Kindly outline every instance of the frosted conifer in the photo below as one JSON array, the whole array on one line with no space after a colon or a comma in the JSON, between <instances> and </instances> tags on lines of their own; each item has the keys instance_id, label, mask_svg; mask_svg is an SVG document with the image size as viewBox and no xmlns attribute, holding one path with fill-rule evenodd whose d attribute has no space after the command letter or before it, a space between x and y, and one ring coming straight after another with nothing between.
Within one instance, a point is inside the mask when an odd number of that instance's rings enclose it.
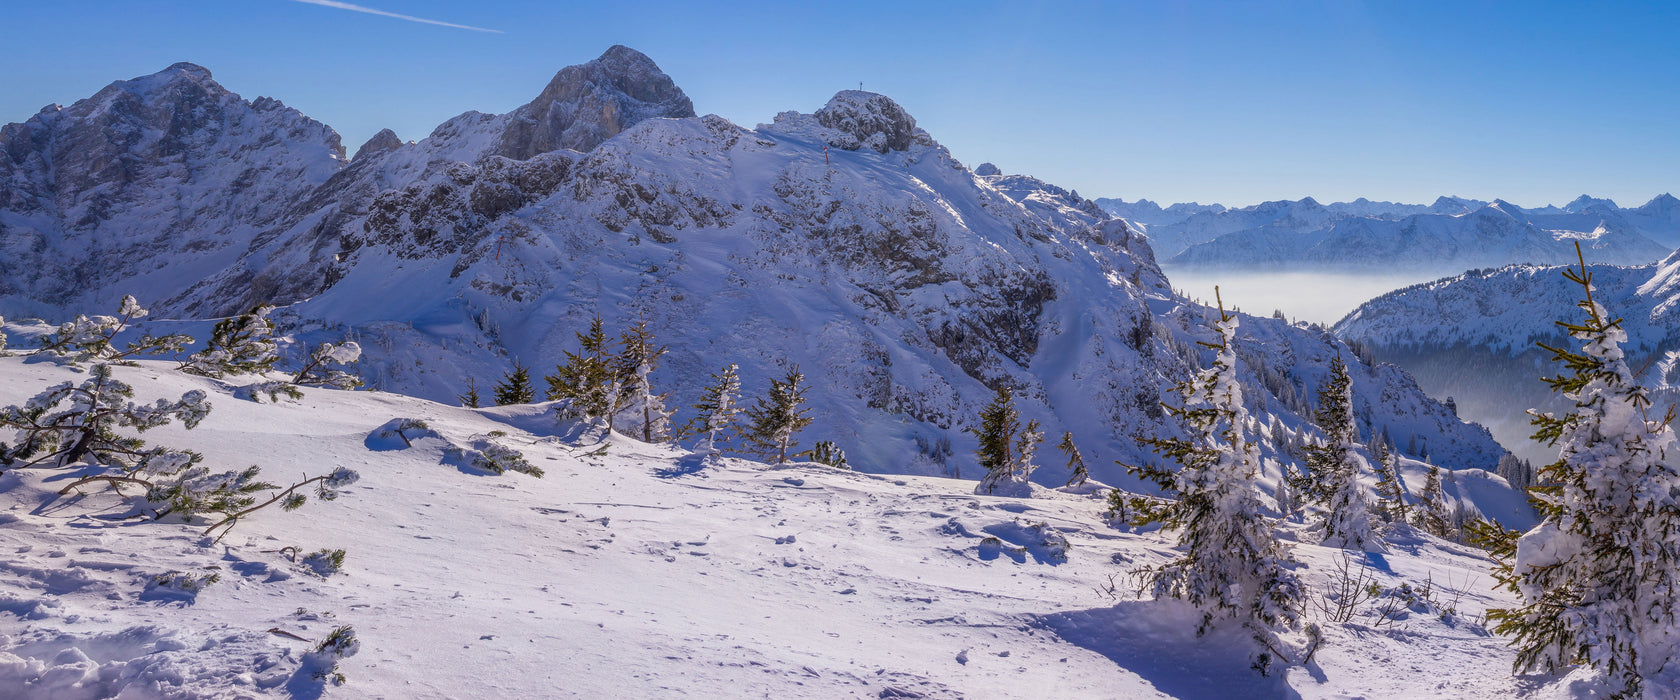
<instances>
[{"instance_id":1,"label":"frosted conifer","mask_svg":"<svg viewBox=\"0 0 1680 700\"><path fill-rule=\"evenodd\" d=\"M1357 451L1357 429L1352 411L1351 381L1344 362L1339 356L1332 358L1329 377L1318 393L1319 408L1314 417L1327 438L1324 443L1307 448L1306 462L1311 472L1315 489L1311 496L1326 508L1322 535L1324 544L1348 549L1363 550L1378 543L1370 527L1370 508L1358 475L1367 467L1365 460Z\"/></svg>"},{"instance_id":2,"label":"frosted conifer","mask_svg":"<svg viewBox=\"0 0 1680 700\"><path fill-rule=\"evenodd\" d=\"M1408 511L1405 501L1403 480L1399 473L1399 463L1397 455L1379 440L1373 442L1371 448L1373 455L1374 467L1378 479L1377 488L1378 500L1375 511L1387 522L1408 522Z\"/></svg>"},{"instance_id":3,"label":"frosted conifer","mask_svg":"<svg viewBox=\"0 0 1680 700\"><path fill-rule=\"evenodd\" d=\"M141 306L133 296L126 296L122 299L117 316L78 316L72 321L60 325L56 331L44 338L41 346L33 352L40 354L55 355L66 359L69 365L78 367L81 362L98 361L123 363L132 356L180 352L186 346L196 341L188 335L178 334L154 336L149 333L119 349L114 346L114 338L133 321L147 316L149 312Z\"/></svg>"},{"instance_id":4,"label":"frosted conifer","mask_svg":"<svg viewBox=\"0 0 1680 700\"><path fill-rule=\"evenodd\" d=\"M739 404L740 392L740 381L737 373L738 365L731 363L712 375L712 381L699 402L693 405L697 413L692 423L697 431L706 433L706 439L695 447L695 452L701 454L717 454L716 444L718 435L731 429L742 409Z\"/></svg>"},{"instance_id":5,"label":"frosted conifer","mask_svg":"<svg viewBox=\"0 0 1680 700\"><path fill-rule=\"evenodd\" d=\"M1451 523L1451 510L1442 486L1441 470L1438 465L1430 465L1424 486L1417 499L1416 509L1413 513L1413 525L1438 537L1449 538L1454 535Z\"/></svg>"},{"instance_id":6,"label":"frosted conifer","mask_svg":"<svg viewBox=\"0 0 1680 700\"><path fill-rule=\"evenodd\" d=\"M1224 620L1238 620L1257 643L1252 666L1265 675L1280 652L1279 630L1297 623L1305 594L1299 579L1289 570L1290 556L1260 512L1259 449L1243 433L1248 420L1239 383L1234 339L1239 320L1223 311L1221 304L1217 343L1203 343L1216 351L1213 365L1179 386L1183 407L1165 406L1168 413L1178 419L1190 438L1151 438L1145 443L1182 466L1176 472L1159 466L1127 467L1131 472L1156 483L1173 500L1139 514L1141 522L1159 522L1179 532L1180 558L1160 566L1140 569L1147 590L1155 597L1183 599L1203 612L1197 632L1202 635Z\"/></svg>"},{"instance_id":7,"label":"frosted conifer","mask_svg":"<svg viewBox=\"0 0 1680 700\"><path fill-rule=\"evenodd\" d=\"M669 394L656 393L652 388L649 375L658 367L659 358L667 352L667 347L657 345L645 318L640 318L621 334L620 344L621 348L617 363L618 381L621 388L621 405L615 412L625 418L626 433L639 434L643 442L664 442L670 438L670 417L673 411L664 406Z\"/></svg>"},{"instance_id":8,"label":"frosted conifer","mask_svg":"<svg viewBox=\"0 0 1680 700\"><path fill-rule=\"evenodd\" d=\"M745 410L749 423L747 438L757 449L758 453L766 458L774 455L778 464L786 464L789 448L795 444L794 437L798 432L811 424L812 420L807 414L810 409L804 408L804 395L808 388L804 383L804 377L797 365L791 367L783 380L772 379L768 396L757 398L753 407Z\"/></svg>"},{"instance_id":9,"label":"frosted conifer","mask_svg":"<svg viewBox=\"0 0 1680 700\"><path fill-rule=\"evenodd\" d=\"M464 407L473 408L477 408L481 407L481 398L476 387L476 380L472 378L468 378L468 387L466 392L456 396Z\"/></svg>"},{"instance_id":10,"label":"frosted conifer","mask_svg":"<svg viewBox=\"0 0 1680 700\"><path fill-rule=\"evenodd\" d=\"M1517 540L1512 568L1502 581L1518 596L1518 607L1487 611L1497 633L1513 635L1518 654L1513 670L1551 670L1585 661L1602 673L1616 697L1642 697L1646 679L1670 663L1675 612L1680 600L1680 509L1675 499L1680 483L1672 409L1667 416L1649 416L1650 400L1630 370L1620 346L1628 339L1619 319L1612 320L1592 296L1594 289L1582 258L1580 271L1566 270L1565 277L1583 288L1585 320L1559 323L1582 346L1579 351L1542 345L1570 370L1545 381L1574 404L1565 415L1532 411L1536 440L1559 448L1559 460L1541 468L1538 479L1543 485L1531 490L1543 522Z\"/></svg>"},{"instance_id":11,"label":"frosted conifer","mask_svg":"<svg viewBox=\"0 0 1680 700\"><path fill-rule=\"evenodd\" d=\"M292 383L304 386L314 386L347 390L363 385L359 378L333 366L347 366L355 363L360 359L361 351L359 344L352 342L337 343L321 343L311 354L309 359L293 378Z\"/></svg>"},{"instance_id":12,"label":"frosted conifer","mask_svg":"<svg viewBox=\"0 0 1680 700\"><path fill-rule=\"evenodd\" d=\"M189 373L218 378L231 374L253 374L270 371L279 358L276 344L272 337L274 325L267 317L274 307L260 304L248 313L219 321L214 327L206 348L190 356L178 369Z\"/></svg>"}]
</instances>

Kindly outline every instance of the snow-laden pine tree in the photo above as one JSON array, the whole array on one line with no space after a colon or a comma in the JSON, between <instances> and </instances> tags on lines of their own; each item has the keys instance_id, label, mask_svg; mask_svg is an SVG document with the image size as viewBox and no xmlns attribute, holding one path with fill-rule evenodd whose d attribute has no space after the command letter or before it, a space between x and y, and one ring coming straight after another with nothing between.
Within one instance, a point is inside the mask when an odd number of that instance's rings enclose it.
<instances>
[{"instance_id":1,"label":"snow-laden pine tree","mask_svg":"<svg viewBox=\"0 0 1680 700\"><path fill-rule=\"evenodd\" d=\"M1680 480L1680 454L1670 422L1675 415L1651 416L1649 396L1633 377L1621 347L1627 336L1620 323L1593 299L1592 279L1582 259L1580 271L1566 270L1565 276L1583 289L1584 320L1559 323L1581 346L1579 351L1542 345L1570 371L1545 380L1574 405L1563 415L1533 411L1536 441L1559 447L1559 460L1541 468L1533 491L1543 521L1519 539L1507 584L1518 596L1518 607L1488 611L1497 633L1513 635L1518 654L1514 670L1539 669L1547 671L1585 661L1601 672L1617 697L1646 697L1645 679L1673 661L1676 605L1680 605Z\"/></svg>"},{"instance_id":2,"label":"snow-laden pine tree","mask_svg":"<svg viewBox=\"0 0 1680 700\"><path fill-rule=\"evenodd\" d=\"M219 321L214 327L206 348L190 356L178 369L189 373L218 378L230 375L263 373L271 370L279 359L278 349L273 337L274 325L268 318L274 307L260 304L248 313Z\"/></svg>"},{"instance_id":3,"label":"snow-laden pine tree","mask_svg":"<svg viewBox=\"0 0 1680 700\"><path fill-rule=\"evenodd\" d=\"M530 377L529 368L515 360L511 371L504 374L503 380L492 388L492 396L497 406L532 403L535 399L535 394Z\"/></svg>"},{"instance_id":4,"label":"snow-laden pine tree","mask_svg":"<svg viewBox=\"0 0 1680 700\"><path fill-rule=\"evenodd\" d=\"M664 442L670 438L670 418L673 413L665 404L669 394L656 393L652 388L650 375L658 366L659 359L669 348L657 345L645 318L639 318L621 334L617 368L621 405L616 407L617 423L626 434L639 435L642 442Z\"/></svg>"},{"instance_id":5,"label":"snow-laden pine tree","mask_svg":"<svg viewBox=\"0 0 1680 700\"><path fill-rule=\"evenodd\" d=\"M603 318L595 315L587 333L576 333L580 345L578 353L564 351L566 362L556 368L556 373L545 377L548 387L546 399L568 401L565 410L570 417L592 423L605 423L608 428L612 428L612 417L620 402L621 390L620 376L613 362L613 340L605 333Z\"/></svg>"},{"instance_id":6,"label":"snow-laden pine tree","mask_svg":"<svg viewBox=\"0 0 1680 700\"><path fill-rule=\"evenodd\" d=\"M184 334L172 334L157 336L148 333L119 349L114 344L115 337L133 322L150 314L132 295L122 297L117 316L78 316L73 320L60 325L56 331L43 338L41 345L32 354L57 356L74 368L87 361L96 361L126 363L133 356L179 353L196 340Z\"/></svg>"},{"instance_id":7,"label":"snow-laden pine tree","mask_svg":"<svg viewBox=\"0 0 1680 700\"><path fill-rule=\"evenodd\" d=\"M773 456L777 465L787 463L789 450L795 443L794 436L812 422L805 407L805 394L808 388L798 367L794 364L783 379L772 379L768 396L756 398L754 406L745 410L749 423L746 437L754 446L758 454L767 459Z\"/></svg>"},{"instance_id":8,"label":"snow-laden pine tree","mask_svg":"<svg viewBox=\"0 0 1680 700\"><path fill-rule=\"evenodd\" d=\"M1437 537L1450 538L1455 534L1452 527L1451 506L1442 486L1441 471L1439 465L1430 465L1423 488L1418 495L1412 515L1412 524L1422 530Z\"/></svg>"},{"instance_id":9,"label":"snow-laden pine tree","mask_svg":"<svg viewBox=\"0 0 1680 700\"><path fill-rule=\"evenodd\" d=\"M362 354L358 343L348 341L340 343L321 343L311 354L309 359L293 378L292 384L349 390L363 385L360 379L334 366L348 366L357 362Z\"/></svg>"},{"instance_id":10,"label":"snow-laden pine tree","mask_svg":"<svg viewBox=\"0 0 1680 700\"><path fill-rule=\"evenodd\" d=\"M1379 439L1372 442L1371 448L1377 480L1376 488L1378 496L1376 512L1388 523L1398 522L1405 523L1409 521L1403 480L1399 472L1398 456Z\"/></svg>"},{"instance_id":11,"label":"snow-laden pine tree","mask_svg":"<svg viewBox=\"0 0 1680 700\"><path fill-rule=\"evenodd\" d=\"M737 364L731 363L712 375L712 380L699 402L692 406L697 412L692 422L696 432L704 432L706 436L704 442L697 444L694 451L699 454L713 455L719 452L716 446L719 433L727 431L735 425L736 418L742 410L739 404L740 392L740 383Z\"/></svg>"},{"instance_id":12,"label":"snow-laden pine tree","mask_svg":"<svg viewBox=\"0 0 1680 700\"><path fill-rule=\"evenodd\" d=\"M1042 435L1036 420L1029 420L1023 425L1010 388L1001 384L992 400L980 413L980 426L968 429L977 439L976 457L981 467L987 470L974 491L979 494L991 494L1013 496L1030 496L1029 478L1036 467L1033 461Z\"/></svg>"},{"instance_id":13,"label":"snow-laden pine tree","mask_svg":"<svg viewBox=\"0 0 1680 700\"><path fill-rule=\"evenodd\" d=\"M1252 666L1264 674L1282 652L1279 631L1297 623L1304 597L1303 586L1289 567L1290 557L1261 511L1260 454L1243 433L1248 420L1239 380L1234 338L1239 321L1221 309L1215 328L1219 341L1206 345L1217 351L1212 365L1178 387L1183 406L1165 406L1168 413L1178 419L1189 438L1148 439L1145 443L1182 466L1176 472L1157 466L1128 467L1131 472L1156 483L1171 500L1139 517L1177 530L1181 557L1162 566L1141 568L1147 590L1155 597L1183 599L1203 612L1197 631L1199 635L1228 620L1242 625L1257 643Z\"/></svg>"},{"instance_id":14,"label":"snow-laden pine tree","mask_svg":"<svg viewBox=\"0 0 1680 700\"><path fill-rule=\"evenodd\" d=\"M1306 462L1318 489L1313 495L1326 510L1323 523L1322 541L1325 545L1364 551L1379 544L1371 528L1369 504L1359 477L1368 467L1364 458L1358 452L1357 429L1352 410L1351 379L1340 356L1335 356L1330 363L1330 375L1318 392L1319 407L1314 417L1326 436L1324 443L1307 448Z\"/></svg>"}]
</instances>

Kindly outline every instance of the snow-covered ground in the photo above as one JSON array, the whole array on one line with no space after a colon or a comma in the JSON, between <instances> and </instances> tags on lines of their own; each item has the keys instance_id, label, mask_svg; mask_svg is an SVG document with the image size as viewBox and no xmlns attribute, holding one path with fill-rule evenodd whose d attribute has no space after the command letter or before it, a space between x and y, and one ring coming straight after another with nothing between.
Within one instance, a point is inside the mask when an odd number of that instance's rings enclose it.
<instances>
[{"instance_id":1,"label":"snow-covered ground","mask_svg":"<svg viewBox=\"0 0 1680 700\"><path fill-rule=\"evenodd\" d=\"M215 409L194 431L168 426L145 433L151 443L198 450L218 469L258 464L277 483L349 466L362 475L336 502L310 502L295 513L261 511L216 543L198 525L114 519L130 509L108 490L56 496L74 474L38 469L6 471L0 488L0 698L380 697L805 697L1398 698L1589 697L1597 686L1582 678L1512 677L1512 651L1478 624L1486 608L1512 602L1492 589L1487 560L1479 551L1402 530L1385 553L1353 556L1350 569L1385 588L1431 585L1431 602L1383 608L1384 598L1361 603L1349 622L1332 621L1315 605L1306 617L1325 628L1327 643L1310 662L1268 679L1248 669L1245 636L1218 631L1197 639L1194 612L1177 604L1139 600L1127 571L1173 557L1171 536L1118 530L1102 522L1102 491L1038 490L1030 500L973 495L972 480L862 474L809 465L777 469L736 458L707 463L675 447L586 434L556 422L541 405L472 410L394 394L306 389L303 401L272 405L233 398L228 384L173 372L169 363L117 369L142 402L204 389ZM465 466L448 451L494 432L547 475L492 475ZM22 403L44 387L79 376L67 368L15 358L0 359L0 405ZM299 667L302 655L340 624L353 626L360 652L341 661L344 686L324 686ZM1341 552L1303 543L1293 548L1318 601L1330 590ZM281 550L347 549L343 570L322 578ZM171 571L220 576L196 594L148 584ZM431 433L406 443L379 430L394 418L423 419ZM1293 522L1282 525L1288 537L1312 538ZM1059 469L1053 451L1038 460Z\"/></svg>"}]
</instances>

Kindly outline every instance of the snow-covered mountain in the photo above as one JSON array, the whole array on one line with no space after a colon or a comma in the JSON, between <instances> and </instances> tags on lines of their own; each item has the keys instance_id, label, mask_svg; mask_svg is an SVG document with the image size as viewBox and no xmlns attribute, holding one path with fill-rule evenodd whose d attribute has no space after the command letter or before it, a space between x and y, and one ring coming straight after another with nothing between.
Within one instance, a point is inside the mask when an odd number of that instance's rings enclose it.
<instances>
[{"instance_id":1,"label":"snow-covered mountain","mask_svg":"<svg viewBox=\"0 0 1680 700\"><path fill-rule=\"evenodd\" d=\"M1680 200L1665 194L1636 209L1621 209L1613 201L1583 196L1561 208L1553 206L1526 210L1504 201L1486 202L1443 196L1430 206L1359 200L1322 205L1310 197L1297 201L1282 200L1237 209L1196 209L1102 200L1114 215L1139 225L1167 267L1241 271L1259 270L1392 271L1454 273L1465 269L1517 263L1564 264L1573 256L1573 243L1579 239L1591 247L1598 259L1615 264L1644 264L1661 257L1680 243Z\"/></svg>"},{"instance_id":2,"label":"snow-covered mountain","mask_svg":"<svg viewBox=\"0 0 1680 700\"><path fill-rule=\"evenodd\" d=\"M364 377L373 388L450 401L473 381L485 389L516 361L547 372L597 313L613 332L642 317L672 349L654 378L680 406L695 401L710 372L739 362L749 395L796 364L811 378L814 425L806 440L833 439L865 470L975 476L968 429L997 386L1012 386L1051 437L1070 430L1102 479L1132 484L1115 461L1155 460L1136 440L1164 432L1160 404L1170 386L1208 358L1195 348L1206 309L1172 293L1143 237L1076 193L1026 176L968 170L890 98L846 90L812 113L785 112L750 130L713 115L695 117L689 99L643 54L616 46L594 62L562 70L533 102L506 115L465 112L412 144L383 131L345 162L334 148L286 147L320 155L304 176L276 177L262 215L240 229L218 224L248 210L240 174L306 158L258 149L283 132L252 128L252 119L221 118L216 143L243 143L217 159L189 160L182 171L202 189L205 212L193 218L148 218L155 201L107 204L100 241L126 253L125 264L167 272L147 277L119 266L65 295L22 289L1 300L0 312L48 317L108 310L107 297L134 292L166 317L200 319L242 311L261 301L288 304L276 317L287 331L308 338L361 341ZM1309 401L1331 355L1353 351L1326 333L1245 316L1238 348L1256 364L1246 370L1262 418L1292 431L1308 430ZM1363 427L1426 440L1433 458L1451 466L1491 468L1501 451L1485 430L1462 422L1393 367L1355 367ZM135 114L151 115L179 102L173 83L192 83L227 110L299 116L264 99L248 104L212 83L204 70L182 66L129 83ZM3 263L18 269L72 260L83 244L28 230L42 242L7 247ZM60 160L12 157L14 173L69 173ZM101 132L87 117L54 122L62 133ZM127 185L177 193L169 179L147 177ZM193 240L180 262L162 241ZM79 103L67 113L98 115L97 100ZM144 150L121 153L120 162L150 162ZM28 224L8 210L8 227Z\"/></svg>"},{"instance_id":3,"label":"snow-covered mountain","mask_svg":"<svg viewBox=\"0 0 1680 700\"><path fill-rule=\"evenodd\" d=\"M1578 319L1579 286L1564 279L1560 266L1514 265L1496 269L1483 269L1396 291L1368 301L1334 326L1336 336L1371 346L1379 357L1407 368L1435 396L1452 395L1461 414L1490 427L1503 444L1532 459L1554 459L1556 454L1527 440L1532 429L1524 412L1529 407L1554 407L1560 404L1539 378L1562 371L1550 363L1550 353L1535 346L1538 342L1567 348L1569 341L1555 322ZM1614 316L1621 318L1629 339L1623 346L1634 368L1644 368L1639 377L1659 404L1674 402L1680 381L1680 363L1675 363L1675 351L1680 348L1680 255L1679 251L1656 263L1631 268L1590 263L1595 299Z\"/></svg>"}]
</instances>

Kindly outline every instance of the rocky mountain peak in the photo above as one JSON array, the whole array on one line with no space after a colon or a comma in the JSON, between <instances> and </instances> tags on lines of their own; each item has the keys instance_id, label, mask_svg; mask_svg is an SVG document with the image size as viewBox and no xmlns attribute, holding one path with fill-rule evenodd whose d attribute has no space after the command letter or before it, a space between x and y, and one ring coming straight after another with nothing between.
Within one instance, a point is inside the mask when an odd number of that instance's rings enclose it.
<instances>
[{"instance_id":1,"label":"rocky mountain peak","mask_svg":"<svg viewBox=\"0 0 1680 700\"><path fill-rule=\"evenodd\" d=\"M554 150L565 149L585 152L639 122L651 118L685 118L697 116L690 99L648 56L628 47L614 45L594 61L561 69L533 101L513 112L498 151L500 155L521 160Z\"/></svg>"},{"instance_id":2,"label":"rocky mountain peak","mask_svg":"<svg viewBox=\"0 0 1680 700\"><path fill-rule=\"evenodd\" d=\"M381 130L361 146L356 152L353 159L360 159L366 156L374 156L389 152L401 147L404 143L391 129L387 128Z\"/></svg>"},{"instance_id":3,"label":"rocky mountain peak","mask_svg":"<svg viewBox=\"0 0 1680 700\"><path fill-rule=\"evenodd\" d=\"M912 144L918 142L918 132L926 140L925 132L918 129L914 119L900 106L888 97L876 93L857 90L845 90L838 93L814 115L823 127L836 130L851 138L842 138L842 143L831 144L849 150L868 147L880 153L908 150Z\"/></svg>"}]
</instances>

